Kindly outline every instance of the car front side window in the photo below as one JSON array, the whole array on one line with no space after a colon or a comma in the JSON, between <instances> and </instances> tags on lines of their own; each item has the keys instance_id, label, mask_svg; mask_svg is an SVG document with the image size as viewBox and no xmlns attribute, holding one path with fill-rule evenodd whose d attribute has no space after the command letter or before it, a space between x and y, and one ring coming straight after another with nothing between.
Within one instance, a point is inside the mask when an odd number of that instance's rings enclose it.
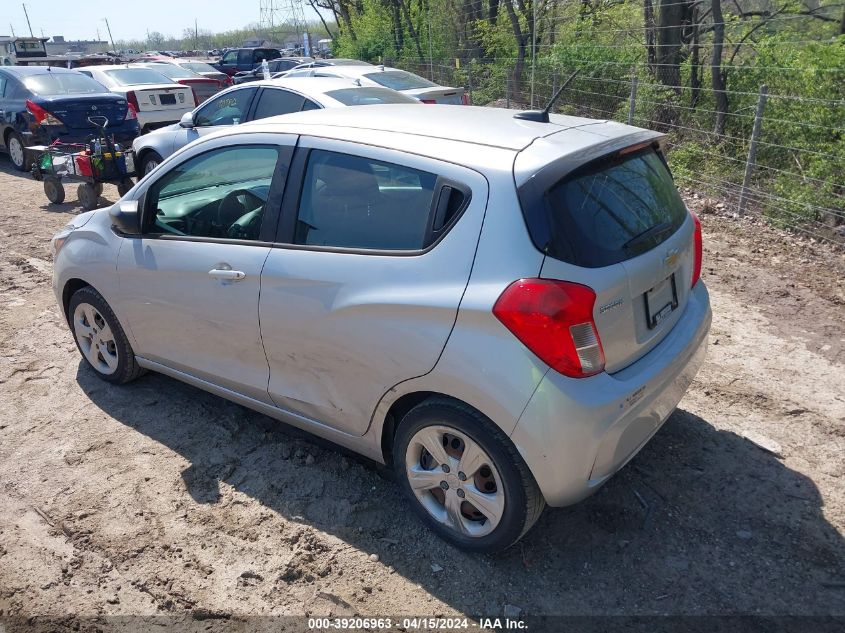
<instances>
[{"instance_id":1,"label":"car front side window","mask_svg":"<svg viewBox=\"0 0 845 633\"><path fill-rule=\"evenodd\" d=\"M258 240L262 221L274 172L279 158L279 148L267 145L250 145L219 148L192 158L172 169L151 186L146 195L145 234L248 240Z\"/></svg>"},{"instance_id":2,"label":"car front side window","mask_svg":"<svg viewBox=\"0 0 845 633\"><path fill-rule=\"evenodd\" d=\"M237 64L238 60L238 51L231 51L226 53L222 59L222 64L228 65L232 65Z\"/></svg>"},{"instance_id":3,"label":"car front side window","mask_svg":"<svg viewBox=\"0 0 845 633\"><path fill-rule=\"evenodd\" d=\"M207 101L197 112L194 122L195 127L201 127L223 125L235 125L244 121L253 95L257 89L250 87L221 94Z\"/></svg>"}]
</instances>

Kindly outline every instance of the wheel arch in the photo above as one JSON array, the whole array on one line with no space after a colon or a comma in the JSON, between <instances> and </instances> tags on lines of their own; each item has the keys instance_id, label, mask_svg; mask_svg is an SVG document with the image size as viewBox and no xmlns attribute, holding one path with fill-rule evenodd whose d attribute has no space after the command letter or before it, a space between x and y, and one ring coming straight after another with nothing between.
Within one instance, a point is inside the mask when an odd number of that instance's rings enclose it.
<instances>
[{"instance_id":1,"label":"wheel arch","mask_svg":"<svg viewBox=\"0 0 845 633\"><path fill-rule=\"evenodd\" d=\"M91 284L84 280L77 278L71 278L66 281L62 290L62 305L64 314L67 321L70 325L69 305L71 298L77 291L85 287L93 287Z\"/></svg>"},{"instance_id":2,"label":"wheel arch","mask_svg":"<svg viewBox=\"0 0 845 633\"><path fill-rule=\"evenodd\" d=\"M464 407L469 407L480 415L489 420L489 417L477 408L461 399L447 394L435 391L414 391L402 395L391 404L384 418L381 431L380 445L384 463L389 466L393 464L393 441L400 422L408 412L421 403L430 399L435 399L453 402Z\"/></svg>"}]
</instances>

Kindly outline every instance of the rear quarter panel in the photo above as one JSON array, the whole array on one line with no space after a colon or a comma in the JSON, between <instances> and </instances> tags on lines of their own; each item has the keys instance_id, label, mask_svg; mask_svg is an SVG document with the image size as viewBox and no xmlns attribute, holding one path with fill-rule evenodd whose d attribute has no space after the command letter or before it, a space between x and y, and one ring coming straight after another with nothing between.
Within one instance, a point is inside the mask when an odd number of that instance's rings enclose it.
<instances>
[{"instance_id":1,"label":"rear quarter panel","mask_svg":"<svg viewBox=\"0 0 845 633\"><path fill-rule=\"evenodd\" d=\"M448 395L473 406L507 433L511 432L534 391L549 368L535 356L498 321L492 312L493 305L506 287L518 278L538 276L544 256L532 246L520 212L512 177L513 153L489 148L473 148L471 160L482 164L489 184L489 197L469 282L460 305L455 325L437 365L426 375L397 384L385 396L374 414L374 420L380 425L395 400L408 393L430 391Z\"/></svg>"}]
</instances>

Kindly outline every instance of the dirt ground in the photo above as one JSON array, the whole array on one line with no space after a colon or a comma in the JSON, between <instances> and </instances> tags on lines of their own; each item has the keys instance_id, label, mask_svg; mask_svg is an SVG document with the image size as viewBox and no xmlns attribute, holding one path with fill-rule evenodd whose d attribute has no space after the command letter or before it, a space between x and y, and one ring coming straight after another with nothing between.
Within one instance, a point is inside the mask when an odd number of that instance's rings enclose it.
<instances>
[{"instance_id":1,"label":"dirt ground","mask_svg":"<svg viewBox=\"0 0 845 633\"><path fill-rule=\"evenodd\" d=\"M712 209L702 215L705 238L704 278L710 288L714 315L708 361L675 414L649 445L595 496L569 509L548 509L522 543L497 556L467 555L439 541L411 516L395 485L374 465L250 411L160 375L150 374L130 385L116 388L98 380L82 362L51 295L49 237L79 211L73 190L64 206L49 206L38 182L12 171L7 158L0 155L0 617L52 615L69 628L85 628L86 618L114 615L181 615L199 622L236 622L253 615L443 615L500 616L506 610L523 615L664 614L845 615L845 258L842 253ZM106 186L106 199L117 200L116 189Z\"/></svg>"}]
</instances>

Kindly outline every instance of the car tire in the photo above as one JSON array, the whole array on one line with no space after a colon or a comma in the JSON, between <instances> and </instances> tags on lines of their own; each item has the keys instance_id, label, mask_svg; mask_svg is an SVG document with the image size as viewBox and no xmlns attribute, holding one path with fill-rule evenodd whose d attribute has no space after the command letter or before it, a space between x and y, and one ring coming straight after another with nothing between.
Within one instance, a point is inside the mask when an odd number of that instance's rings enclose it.
<instances>
[{"instance_id":1,"label":"car tire","mask_svg":"<svg viewBox=\"0 0 845 633\"><path fill-rule=\"evenodd\" d=\"M93 287L87 286L80 289L73 294L68 305L68 321L78 349L87 363L101 379L114 384L125 384L139 377L145 371L137 364L134 352L116 316L104 298Z\"/></svg>"},{"instance_id":2,"label":"car tire","mask_svg":"<svg viewBox=\"0 0 845 633\"><path fill-rule=\"evenodd\" d=\"M130 190L134 187L135 183L131 178L125 178L119 182L117 186L118 192L121 197L125 196Z\"/></svg>"},{"instance_id":3,"label":"car tire","mask_svg":"<svg viewBox=\"0 0 845 633\"><path fill-rule=\"evenodd\" d=\"M104 186L103 183L97 183L95 184L94 185L94 190L96 194L98 197L102 196L104 190Z\"/></svg>"},{"instance_id":4,"label":"car tire","mask_svg":"<svg viewBox=\"0 0 845 633\"><path fill-rule=\"evenodd\" d=\"M139 176L141 177L145 176L162 162L162 157L157 152L151 151L144 155L141 162L141 170Z\"/></svg>"},{"instance_id":5,"label":"car tire","mask_svg":"<svg viewBox=\"0 0 845 633\"><path fill-rule=\"evenodd\" d=\"M98 205L98 197L96 189L94 185L88 183L84 183L77 186L77 196L80 203L83 208L88 211L96 209Z\"/></svg>"},{"instance_id":6,"label":"car tire","mask_svg":"<svg viewBox=\"0 0 845 633\"><path fill-rule=\"evenodd\" d=\"M393 466L398 483L421 520L440 537L464 550L489 553L503 550L518 541L535 523L545 506L545 501L529 469L508 437L482 414L465 404L447 398L433 397L419 404L404 416L395 434L393 446Z\"/></svg>"},{"instance_id":7,"label":"car tire","mask_svg":"<svg viewBox=\"0 0 845 633\"><path fill-rule=\"evenodd\" d=\"M65 191L64 187L59 179L53 176L45 176L43 180L43 188L46 196L51 204L60 204L64 202L65 196Z\"/></svg>"},{"instance_id":8,"label":"car tire","mask_svg":"<svg viewBox=\"0 0 845 633\"><path fill-rule=\"evenodd\" d=\"M26 158L26 147L22 137L18 133L13 131L9 135L6 141L7 149L12 164L15 169L19 171L27 171Z\"/></svg>"}]
</instances>

